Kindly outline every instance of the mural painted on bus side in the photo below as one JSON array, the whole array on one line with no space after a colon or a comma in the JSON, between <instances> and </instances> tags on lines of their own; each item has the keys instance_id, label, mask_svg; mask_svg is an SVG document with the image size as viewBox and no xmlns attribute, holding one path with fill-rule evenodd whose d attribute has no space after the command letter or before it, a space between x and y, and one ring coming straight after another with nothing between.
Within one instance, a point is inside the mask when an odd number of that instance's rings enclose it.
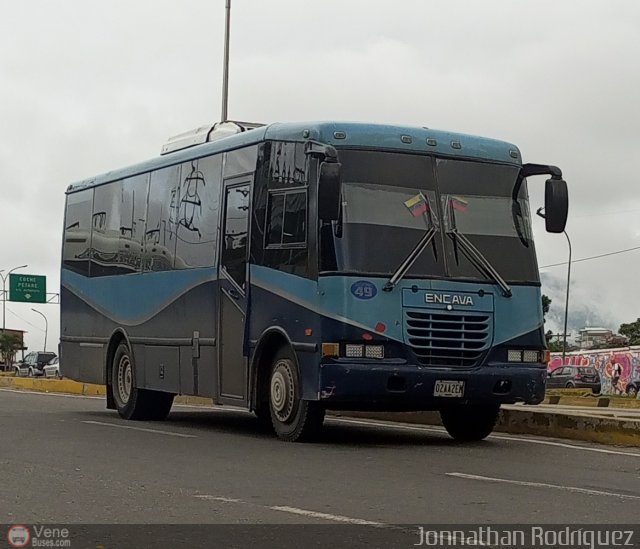
<instances>
[{"instance_id":1,"label":"mural painted on bus side","mask_svg":"<svg viewBox=\"0 0 640 549\"><path fill-rule=\"evenodd\" d=\"M602 394L625 394L627 383L640 379L640 346L624 348L588 351L582 351L567 353L565 357L564 365L594 367L599 373L601 380ZM549 372L563 366L562 355L558 353L553 353L548 368ZM612 386L616 371L620 373L616 387Z\"/></svg>"}]
</instances>

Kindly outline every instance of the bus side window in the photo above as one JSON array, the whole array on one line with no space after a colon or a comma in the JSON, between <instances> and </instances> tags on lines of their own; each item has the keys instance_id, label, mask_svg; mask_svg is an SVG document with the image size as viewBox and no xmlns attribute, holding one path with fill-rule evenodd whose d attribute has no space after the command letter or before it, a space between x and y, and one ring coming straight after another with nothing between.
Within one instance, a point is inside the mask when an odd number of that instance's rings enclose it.
<instances>
[{"instance_id":1,"label":"bus side window","mask_svg":"<svg viewBox=\"0 0 640 549\"><path fill-rule=\"evenodd\" d=\"M303 276L307 276L307 214L307 188L301 188L282 191L273 191L269 193L267 204L267 218L265 230L265 265L287 272Z\"/></svg>"},{"instance_id":2,"label":"bus side window","mask_svg":"<svg viewBox=\"0 0 640 549\"><path fill-rule=\"evenodd\" d=\"M218 220L220 205L222 166L222 155L218 155L182 163L179 190L173 214L175 221L177 243L175 269L210 267L216 265L216 251L218 240Z\"/></svg>"},{"instance_id":3,"label":"bus side window","mask_svg":"<svg viewBox=\"0 0 640 549\"><path fill-rule=\"evenodd\" d=\"M92 217L93 189L89 189L67 195L63 249L63 267L69 270L85 276L89 276L89 267L91 248L91 221Z\"/></svg>"}]
</instances>

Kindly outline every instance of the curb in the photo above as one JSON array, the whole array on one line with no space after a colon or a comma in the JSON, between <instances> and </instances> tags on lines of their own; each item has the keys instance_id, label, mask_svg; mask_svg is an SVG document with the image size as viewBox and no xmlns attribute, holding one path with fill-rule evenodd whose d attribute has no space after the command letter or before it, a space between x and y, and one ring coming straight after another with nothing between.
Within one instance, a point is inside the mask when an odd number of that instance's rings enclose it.
<instances>
[{"instance_id":1,"label":"curb","mask_svg":"<svg viewBox=\"0 0 640 549\"><path fill-rule=\"evenodd\" d=\"M71 394L89 396L106 396L106 387L99 385L89 384L63 379L26 378L11 376L0 376L0 387L17 389L38 392Z\"/></svg>"},{"instance_id":2,"label":"curb","mask_svg":"<svg viewBox=\"0 0 640 549\"><path fill-rule=\"evenodd\" d=\"M550 412L529 407L525 409L502 408L495 431L516 434L526 434L614 445L640 447L640 420L623 419L593 416L573 411L564 413ZM105 396L106 386L76 382L69 380L22 378L7 376L0 376L0 387L39 392L72 394L88 396ZM442 425L438 412L336 412L331 414L340 417L351 417L412 424L435 425ZM211 398L188 396L178 396L175 401L178 404L197 406L214 406Z\"/></svg>"}]
</instances>

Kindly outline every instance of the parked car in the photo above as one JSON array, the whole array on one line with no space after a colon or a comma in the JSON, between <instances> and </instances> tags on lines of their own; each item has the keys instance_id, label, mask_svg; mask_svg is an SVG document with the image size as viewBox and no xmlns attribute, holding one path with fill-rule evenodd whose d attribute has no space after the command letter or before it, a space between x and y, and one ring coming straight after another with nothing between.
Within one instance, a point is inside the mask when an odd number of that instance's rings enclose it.
<instances>
[{"instance_id":1,"label":"parked car","mask_svg":"<svg viewBox=\"0 0 640 549\"><path fill-rule=\"evenodd\" d=\"M21 376L36 377L44 375L44 368L46 364L56 357L56 354L52 352L35 352L35 351L27 354L24 359L18 362L15 367L17 376Z\"/></svg>"},{"instance_id":2,"label":"parked car","mask_svg":"<svg viewBox=\"0 0 640 549\"><path fill-rule=\"evenodd\" d=\"M640 392L640 378L638 378L630 381L627 385L625 390L627 395L633 398L637 397L639 392Z\"/></svg>"},{"instance_id":3,"label":"parked car","mask_svg":"<svg viewBox=\"0 0 640 549\"><path fill-rule=\"evenodd\" d=\"M547 381L547 388L590 388L594 394L601 392L601 380L598 372L594 367L572 366L564 366L553 370L549 375Z\"/></svg>"},{"instance_id":4,"label":"parked car","mask_svg":"<svg viewBox=\"0 0 640 549\"><path fill-rule=\"evenodd\" d=\"M59 364L59 357L55 356L44 366L43 370L45 378L56 378L61 379Z\"/></svg>"}]
</instances>

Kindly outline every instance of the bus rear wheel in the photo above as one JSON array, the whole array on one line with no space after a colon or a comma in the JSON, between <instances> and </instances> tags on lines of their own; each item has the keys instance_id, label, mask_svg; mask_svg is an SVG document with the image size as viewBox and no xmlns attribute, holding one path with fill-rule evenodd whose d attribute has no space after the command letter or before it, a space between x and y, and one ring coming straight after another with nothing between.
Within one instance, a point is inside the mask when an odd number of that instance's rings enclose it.
<instances>
[{"instance_id":1,"label":"bus rear wheel","mask_svg":"<svg viewBox=\"0 0 640 549\"><path fill-rule=\"evenodd\" d=\"M500 405L464 405L442 409L440 413L443 425L449 434L454 440L462 442L471 442L483 440L492 432L497 422Z\"/></svg>"},{"instance_id":2,"label":"bus rear wheel","mask_svg":"<svg viewBox=\"0 0 640 549\"><path fill-rule=\"evenodd\" d=\"M290 350L283 348L277 353L272 365L269 383L269 406L272 424L277 435L280 439L290 442L299 442L311 440L317 436L321 429L325 412L324 408L319 402L302 400L299 374L295 358Z\"/></svg>"},{"instance_id":3,"label":"bus rear wheel","mask_svg":"<svg viewBox=\"0 0 640 549\"><path fill-rule=\"evenodd\" d=\"M166 419L173 403L174 394L136 388L135 365L129 347L124 343L120 343L113 357L111 368L111 381L110 390L119 415L123 418L129 420L139 420L160 421Z\"/></svg>"}]
</instances>

